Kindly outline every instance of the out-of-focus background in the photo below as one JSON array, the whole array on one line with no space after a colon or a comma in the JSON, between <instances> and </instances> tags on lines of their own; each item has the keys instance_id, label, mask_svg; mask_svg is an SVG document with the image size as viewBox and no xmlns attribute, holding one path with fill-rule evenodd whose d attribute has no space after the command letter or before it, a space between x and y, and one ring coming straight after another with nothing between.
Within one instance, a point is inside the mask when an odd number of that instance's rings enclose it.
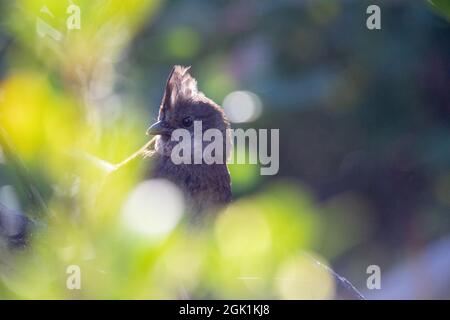
<instances>
[{"instance_id":1,"label":"out-of-focus background","mask_svg":"<svg viewBox=\"0 0 450 320\"><path fill-rule=\"evenodd\" d=\"M225 298L332 299L337 286L328 273L311 262L312 258L327 264L350 281L369 299L450 298L450 5L448 1L326 1L253 1L180 1L22 0L0 2L0 127L4 142L0 151L0 204L29 216L37 223L27 247L0 240L0 298L145 298ZM190 65L202 91L234 115L232 128L280 128L280 170L276 176L260 176L258 165L231 165L235 202L204 229L196 231L183 223L183 203L178 191L165 181L142 181L144 165L135 164L110 177L107 164L92 160L91 155L117 164L146 143L145 129L156 117L165 81L174 64ZM368 30L366 8L372 3L381 6L381 30ZM381 290L367 288L368 266L377 265L381 273ZM78 267L81 273L81 290L70 290L72 271Z\"/></svg>"}]
</instances>

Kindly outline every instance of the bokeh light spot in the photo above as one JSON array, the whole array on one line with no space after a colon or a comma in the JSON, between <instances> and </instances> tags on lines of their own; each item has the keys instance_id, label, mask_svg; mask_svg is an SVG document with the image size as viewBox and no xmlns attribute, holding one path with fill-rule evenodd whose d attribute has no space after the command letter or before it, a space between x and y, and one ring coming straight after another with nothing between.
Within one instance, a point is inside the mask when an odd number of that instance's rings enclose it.
<instances>
[{"instance_id":1,"label":"bokeh light spot","mask_svg":"<svg viewBox=\"0 0 450 320\"><path fill-rule=\"evenodd\" d=\"M278 271L276 279L276 287L281 299L294 299L298 300L309 299L334 299L335 285L333 277L320 259L315 256L307 254L300 254L300 255L292 257L285 261L281 266Z\"/></svg>"},{"instance_id":2,"label":"bokeh light spot","mask_svg":"<svg viewBox=\"0 0 450 320\"><path fill-rule=\"evenodd\" d=\"M231 122L238 123L248 122L256 120L261 114L262 110L262 104L260 98L255 94L251 92L247 91L234 91L226 96L223 102L223 107L228 118Z\"/></svg>"},{"instance_id":3,"label":"bokeh light spot","mask_svg":"<svg viewBox=\"0 0 450 320\"><path fill-rule=\"evenodd\" d=\"M195 30L185 27L187 28L176 28L170 31L167 36L166 40L166 44L168 53L178 58L189 58L197 54L200 49L201 44L201 40L198 34Z\"/></svg>"},{"instance_id":4,"label":"bokeh light spot","mask_svg":"<svg viewBox=\"0 0 450 320\"><path fill-rule=\"evenodd\" d=\"M271 246L271 236L269 227L265 218L258 210L249 204L241 204L230 207L224 214L220 215L216 223L215 233L221 253L228 257L249 257L265 253Z\"/></svg>"},{"instance_id":5,"label":"bokeh light spot","mask_svg":"<svg viewBox=\"0 0 450 320\"><path fill-rule=\"evenodd\" d=\"M175 185L168 181L163 179L156 179L146 181L140 184L132 191L125 204L122 212L125 225L133 231L139 234L156 240L164 237L175 227L183 214L184 206L183 196L181 192Z\"/></svg>"}]
</instances>

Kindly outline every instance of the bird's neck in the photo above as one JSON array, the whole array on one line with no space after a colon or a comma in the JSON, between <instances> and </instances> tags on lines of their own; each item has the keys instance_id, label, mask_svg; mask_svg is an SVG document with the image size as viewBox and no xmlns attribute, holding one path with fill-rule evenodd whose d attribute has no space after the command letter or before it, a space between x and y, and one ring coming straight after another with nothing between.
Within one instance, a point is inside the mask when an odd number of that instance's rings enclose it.
<instances>
[{"instance_id":1,"label":"bird's neck","mask_svg":"<svg viewBox=\"0 0 450 320\"><path fill-rule=\"evenodd\" d=\"M184 193L190 201L194 203L194 207L201 208L206 208L227 203L231 200L231 185L229 172L226 164L174 164L169 156L160 155L156 155L154 165L151 176L155 178L162 178L167 179L177 185Z\"/></svg>"}]
</instances>

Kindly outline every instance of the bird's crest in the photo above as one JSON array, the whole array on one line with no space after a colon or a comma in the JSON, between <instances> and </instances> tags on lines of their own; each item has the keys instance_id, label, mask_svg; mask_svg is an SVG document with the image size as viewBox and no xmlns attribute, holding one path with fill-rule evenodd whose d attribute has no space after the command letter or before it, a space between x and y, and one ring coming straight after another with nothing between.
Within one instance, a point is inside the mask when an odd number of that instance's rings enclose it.
<instances>
[{"instance_id":1,"label":"bird's crest","mask_svg":"<svg viewBox=\"0 0 450 320\"><path fill-rule=\"evenodd\" d=\"M161 109L169 110L173 108L179 100L190 100L198 94L197 81L189 74L190 67L185 67L177 65L173 67L166 84L165 91L161 105Z\"/></svg>"}]
</instances>

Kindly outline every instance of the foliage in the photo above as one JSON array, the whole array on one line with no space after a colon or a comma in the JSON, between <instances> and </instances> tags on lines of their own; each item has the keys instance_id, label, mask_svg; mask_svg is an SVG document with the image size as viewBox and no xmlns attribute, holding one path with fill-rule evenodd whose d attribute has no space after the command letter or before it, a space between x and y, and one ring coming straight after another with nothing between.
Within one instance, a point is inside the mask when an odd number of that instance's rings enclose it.
<instances>
[{"instance_id":1,"label":"foliage","mask_svg":"<svg viewBox=\"0 0 450 320\"><path fill-rule=\"evenodd\" d=\"M312 261L336 265L341 273L364 288L367 265L377 262L384 271L449 231L450 149L448 77L448 23L427 10L427 2L394 1L384 4L382 14L383 32L369 32L364 25L365 2L361 1L194 1L190 2L73 0L81 9L81 29L67 29L69 0L20 0L0 3L0 124L50 210L32 236L29 248L11 252L0 241L0 299L129 298L333 298L336 287L329 274ZM260 97L264 108L260 118L241 127L280 128L280 174L274 177L260 177L258 165L230 166L235 200L231 206L201 227L191 225L183 215L167 215L177 198L161 191L165 185L144 183L148 162L136 161L114 173L109 164L119 163L146 143L145 128L155 118L165 79L173 64L192 65L201 89L219 103L233 90L250 90ZM16 168L0 151L0 200L34 218L36 211ZM82 290L67 290L69 265L81 266ZM41 36L37 29L43 22L60 31L61 40ZM448 1L429 0L430 5L448 18ZM128 208L142 208L144 203L144 217ZM152 189L142 200L140 190Z\"/></svg>"}]
</instances>

